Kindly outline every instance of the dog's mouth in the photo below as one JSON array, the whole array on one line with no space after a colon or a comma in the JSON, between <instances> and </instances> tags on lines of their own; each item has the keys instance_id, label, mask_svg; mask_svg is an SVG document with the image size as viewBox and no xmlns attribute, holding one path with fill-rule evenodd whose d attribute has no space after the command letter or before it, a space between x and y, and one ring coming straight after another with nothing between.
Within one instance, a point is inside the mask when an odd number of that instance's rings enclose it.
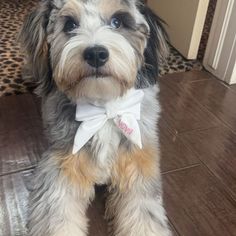
<instances>
[{"instance_id":1,"label":"dog's mouth","mask_svg":"<svg viewBox=\"0 0 236 236\"><path fill-rule=\"evenodd\" d=\"M112 78L113 77L112 74L106 73L107 72L102 72L98 70L93 70L95 71L92 71L83 75L84 76L81 76L75 80L71 81L68 85L67 83L67 87L66 89L67 91L72 89L76 87L78 85L83 81L96 80L101 80L109 78Z\"/></svg>"},{"instance_id":2,"label":"dog's mouth","mask_svg":"<svg viewBox=\"0 0 236 236\"><path fill-rule=\"evenodd\" d=\"M111 77L112 75L98 69L95 69L90 72L86 74L88 75L83 76L82 80L83 79L99 79L107 77Z\"/></svg>"}]
</instances>

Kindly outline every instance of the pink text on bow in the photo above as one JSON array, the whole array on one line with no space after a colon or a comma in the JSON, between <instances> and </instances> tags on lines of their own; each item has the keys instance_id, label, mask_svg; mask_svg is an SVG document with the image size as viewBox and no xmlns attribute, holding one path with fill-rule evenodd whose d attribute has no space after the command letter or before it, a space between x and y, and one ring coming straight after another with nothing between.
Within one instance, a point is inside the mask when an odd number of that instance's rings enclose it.
<instances>
[{"instance_id":1,"label":"pink text on bow","mask_svg":"<svg viewBox=\"0 0 236 236\"><path fill-rule=\"evenodd\" d=\"M130 135L133 133L133 129L128 127L126 123L125 123L120 120L119 119L118 126L125 134Z\"/></svg>"}]
</instances>

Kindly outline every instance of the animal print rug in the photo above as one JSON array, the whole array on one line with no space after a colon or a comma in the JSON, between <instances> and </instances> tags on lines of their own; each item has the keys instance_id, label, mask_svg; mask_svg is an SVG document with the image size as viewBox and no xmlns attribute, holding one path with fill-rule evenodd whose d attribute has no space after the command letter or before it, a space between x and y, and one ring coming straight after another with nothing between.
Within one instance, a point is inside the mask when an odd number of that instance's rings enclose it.
<instances>
[{"instance_id":1,"label":"animal print rug","mask_svg":"<svg viewBox=\"0 0 236 236\"><path fill-rule=\"evenodd\" d=\"M24 55L20 51L19 46L17 42L17 36L26 15L38 4L39 0L0 0L0 97L2 96L25 93L26 92L32 91L35 85L25 79L23 81L21 74L22 66L24 63ZM190 61L185 59L173 48L171 48L169 57L166 63L160 67L160 76L170 73L187 71L194 70L202 70L202 65L197 61Z\"/></svg>"}]
</instances>

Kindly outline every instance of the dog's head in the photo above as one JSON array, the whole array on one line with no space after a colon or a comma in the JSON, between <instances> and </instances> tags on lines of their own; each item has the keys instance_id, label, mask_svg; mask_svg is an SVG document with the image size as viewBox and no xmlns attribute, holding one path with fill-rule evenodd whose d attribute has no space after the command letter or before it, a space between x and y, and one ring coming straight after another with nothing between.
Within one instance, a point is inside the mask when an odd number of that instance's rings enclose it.
<instances>
[{"instance_id":1,"label":"dog's head","mask_svg":"<svg viewBox=\"0 0 236 236\"><path fill-rule=\"evenodd\" d=\"M30 14L26 20L21 33L21 40L25 49L28 53L28 58L31 64L34 78L41 84L41 93L47 93L55 87L67 94L70 98L75 99L79 97L87 97L91 99L97 99L108 100L120 96L128 89L135 86L138 87L145 86L149 83L153 83L157 74L157 67L159 62L166 50L165 37L160 20L143 4L141 0L44 0L40 7Z\"/></svg>"}]
</instances>

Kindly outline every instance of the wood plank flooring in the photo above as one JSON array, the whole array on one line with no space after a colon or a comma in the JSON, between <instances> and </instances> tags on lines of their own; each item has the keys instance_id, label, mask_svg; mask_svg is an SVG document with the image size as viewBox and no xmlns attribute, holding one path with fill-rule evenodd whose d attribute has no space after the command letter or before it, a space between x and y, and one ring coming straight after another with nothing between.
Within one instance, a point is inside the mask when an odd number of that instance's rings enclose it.
<instances>
[{"instance_id":1,"label":"wood plank flooring","mask_svg":"<svg viewBox=\"0 0 236 236\"><path fill-rule=\"evenodd\" d=\"M236 236L236 86L226 86L207 72L191 72L168 75L160 79L160 99L162 107L162 116L159 124L161 149L162 155L161 168L163 177L164 201L171 227L174 236ZM26 236L26 228L28 192L33 170L42 153L46 148L46 142L43 137L39 103L37 98L30 94L16 96L4 97L0 99L0 236ZM88 215L90 219L90 236L107 236L107 225L103 218L104 208L104 202L103 189L98 189L96 198L88 210Z\"/></svg>"},{"instance_id":2,"label":"wood plank flooring","mask_svg":"<svg viewBox=\"0 0 236 236\"><path fill-rule=\"evenodd\" d=\"M229 88L236 93L236 84L232 85L229 87Z\"/></svg>"},{"instance_id":3,"label":"wood plank flooring","mask_svg":"<svg viewBox=\"0 0 236 236\"><path fill-rule=\"evenodd\" d=\"M235 211L236 207L236 203L224 188L204 166L198 166L193 168L171 173L164 175L164 187L166 206L170 220L180 235L198 236L209 235L215 236L230 235L236 235L236 216Z\"/></svg>"},{"instance_id":4,"label":"wood plank flooring","mask_svg":"<svg viewBox=\"0 0 236 236\"><path fill-rule=\"evenodd\" d=\"M24 94L26 95L16 96L2 97L0 100L0 176L3 175L20 170L24 170L25 168L29 168L35 165L39 159L46 146L46 142L43 136L42 122L40 116L39 111L35 103L30 94Z\"/></svg>"}]
</instances>

